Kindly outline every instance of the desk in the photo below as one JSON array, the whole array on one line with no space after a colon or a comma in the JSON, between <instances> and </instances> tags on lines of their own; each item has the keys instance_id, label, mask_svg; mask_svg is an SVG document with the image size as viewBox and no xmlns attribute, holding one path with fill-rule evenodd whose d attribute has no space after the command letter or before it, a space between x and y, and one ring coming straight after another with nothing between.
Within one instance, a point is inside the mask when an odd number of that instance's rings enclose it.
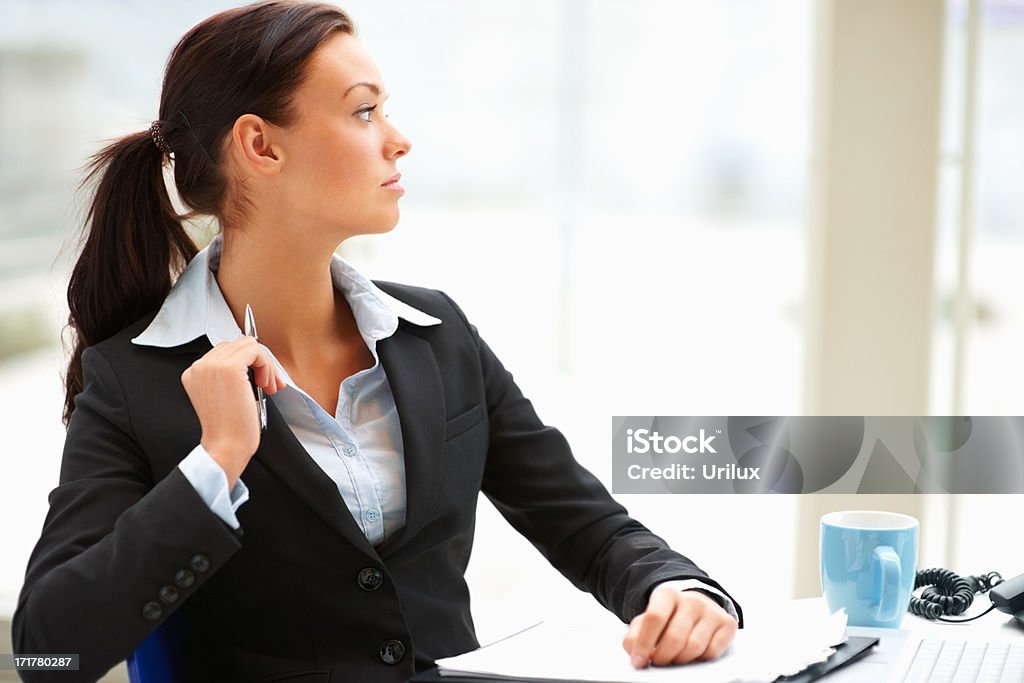
<instances>
[{"instance_id":1,"label":"desk","mask_svg":"<svg viewBox=\"0 0 1024 683\"><path fill-rule=\"evenodd\" d=\"M993 611L978 620L965 624L947 624L928 621L909 614L904 617L902 629L886 629L847 627L848 635L877 637L881 640L871 653L829 674L824 680L830 683L884 683L905 651L904 646L913 644L924 637L971 640L1014 640L1024 643L1024 627L1010 616L998 611ZM767 599L754 604L744 603L745 624L753 630L784 629L788 632L795 621L807 623L829 617L823 597L790 601L771 601ZM584 632L586 640L575 649L569 648L577 656L584 656L591 644L595 647L610 647L618 656L618 647L625 627L610 615L606 618L587 623ZM447 679L428 673L414 678L415 683L459 680L468 683L495 679ZM542 649L529 658L541 662L552 653ZM974 607L975 614L987 607L988 599L983 597ZM685 670L680 669L678 681L686 681ZM573 615L562 615L563 620Z\"/></svg>"},{"instance_id":2,"label":"desk","mask_svg":"<svg viewBox=\"0 0 1024 683\"><path fill-rule=\"evenodd\" d=\"M1004 612L993 610L983 617L964 624L952 624L927 620L908 613L904 618L900 629L871 628L847 626L848 635L880 637L880 641L872 653L831 674L824 679L830 683L875 683L885 681L889 669L901 655L903 644L925 638L980 640L1011 640L1024 643L1024 626ZM802 609L827 611L823 597L794 601ZM976 596L976 600L968 612L968 616L984 611L990 604L986 596Z\"/></svg>"}]
</instances>

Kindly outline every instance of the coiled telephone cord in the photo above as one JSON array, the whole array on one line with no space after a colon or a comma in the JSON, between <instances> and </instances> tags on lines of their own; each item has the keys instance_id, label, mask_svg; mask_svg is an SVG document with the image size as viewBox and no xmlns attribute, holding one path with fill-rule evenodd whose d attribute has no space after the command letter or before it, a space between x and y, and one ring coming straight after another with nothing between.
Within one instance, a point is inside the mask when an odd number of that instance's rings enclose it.
<instances>
[{"instance_id":1,"label":"coiled telephone cord","mask_svg":"<svg viewBox=\"0 0 1024 683\"><path fill-rule=\"evenodd\" d=\"M1004 580L998 572L991 572L982 575L962 577L949 570L940 568L932 568L918 571L915 578L914 590L923 587L927 587L919 597L912 595L908 611L923 618L951 623L963 623L979 618L995 608L994 604L984 612L968 619L946 619L945 616L956 616L964 613L972 605L975 594L984 593Z\"/></svg>"}]
</instances>

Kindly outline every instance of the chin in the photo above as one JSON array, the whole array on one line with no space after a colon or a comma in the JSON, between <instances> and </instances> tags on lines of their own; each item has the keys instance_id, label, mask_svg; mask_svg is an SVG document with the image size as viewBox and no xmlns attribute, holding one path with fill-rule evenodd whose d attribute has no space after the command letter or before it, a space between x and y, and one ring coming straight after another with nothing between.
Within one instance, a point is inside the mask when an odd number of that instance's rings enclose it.
<instances>
[{"instance_id":1,"label":"chin","mask_svg":"<svg viewBox=\"0 0 1024 683\"><path fill-rule=\"evenodd\" d=\"M397 216L393 219L379 222L374 224L367 230L373 234L381 234L389 232L395 228L398 222L398 218Z\"/></svg>"},{"instance_id":2,"label":"chin","mask_svg":"<svg viewBox=\"0 0 1024 683\"><path fill-rule=\"evenodd\" d=\"M384 233L389 232L395 228L399 221L400 215L397 205L392 213L390 211L388 216L375 224L379 227L373 232L378 233Z\"/></svg>"}]
</instances>

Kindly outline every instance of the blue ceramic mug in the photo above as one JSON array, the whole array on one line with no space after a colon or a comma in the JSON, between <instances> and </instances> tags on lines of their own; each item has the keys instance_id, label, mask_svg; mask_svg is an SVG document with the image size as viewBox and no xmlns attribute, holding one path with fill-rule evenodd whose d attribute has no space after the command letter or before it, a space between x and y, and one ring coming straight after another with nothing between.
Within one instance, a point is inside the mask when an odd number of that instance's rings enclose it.
<instances>
[{"instance_id":1,"label":"blue ceramic mug","mask_svg":"<svg viewBox=\"0 0 1024 683\"><path fill-rule=\"evenodd\" d=\"M919 522L913 517L898 513L878 511L842 511L825 514L820 520L820 573L823 594L830 612L845 608L850 626L885 627L898 628L907 609L914 585L919 539Z\"/></svg>"}]
</instances>

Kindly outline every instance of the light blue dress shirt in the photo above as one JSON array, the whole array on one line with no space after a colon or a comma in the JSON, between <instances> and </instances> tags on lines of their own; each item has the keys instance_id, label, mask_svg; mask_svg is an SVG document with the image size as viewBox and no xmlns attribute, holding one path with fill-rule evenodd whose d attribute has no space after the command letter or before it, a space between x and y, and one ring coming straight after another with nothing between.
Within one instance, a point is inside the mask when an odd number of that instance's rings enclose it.
<instances>
[{"instance_id":1,"label":"light blue dress shirt","mask_svg":"<svg viewBox=\"0 0 1024 683\"><path fill-rule=\"evenodd\" d=\"M358 329L374 359L374 365L342 380L335 415L329 414L289 377L270 349L261 344L286 380L288 386L266 399L273 401L303 447L336 485L354 519L370 542L377 546L405 524L406 504L405 462L399 418L391 389L376 349L376 342L395 333L401 317L419 326L438 325L441 321L388 295L336 254L331 261L332 282L351 306ZM213 346L242 336L215 278L224 244L220 234L188 264L151 324L132 343L164 347L178 346L205 334ZM240 526L235 512L248 498L248 491L241 477L228 493L226 473L199 444L178 466L212 510L234 529Z\"/></svg>"},{"instance_id":2,"label":"light blue dress shirt","mask_svg":"<svg viewBox=\"0 0 1024 683\"><path fill-rule=\"evenodd\" d=\"M399 418L391 389L376 350L376 342L394 334L401 318L421 326L438 325L441 321L385 293L336 253L330 264L333 286L343 293L352 310L358 329L375 360L372 368L362 370L340 382L336 414L330 415L293 381L268 348L260 343L287 382L287 386L266 400L273 401L305 450L335 483L352 516L369 541L376 546L404 525L406 512L405 462ZM195 256L178 279L151 324L132 343L168 348L187 343L205 334L213 346L242 336L215 278L224 244L219 234ZM200 443L179 464L179 468L213 512L234 529L241 527L235 512L250 496L241 477L229 493L226 474ZM735 619L739 617L730 599L713 586L695 579L664 582L680 590L699 589L720 597L725 608Z\"/></svg>"}]
</instances>

